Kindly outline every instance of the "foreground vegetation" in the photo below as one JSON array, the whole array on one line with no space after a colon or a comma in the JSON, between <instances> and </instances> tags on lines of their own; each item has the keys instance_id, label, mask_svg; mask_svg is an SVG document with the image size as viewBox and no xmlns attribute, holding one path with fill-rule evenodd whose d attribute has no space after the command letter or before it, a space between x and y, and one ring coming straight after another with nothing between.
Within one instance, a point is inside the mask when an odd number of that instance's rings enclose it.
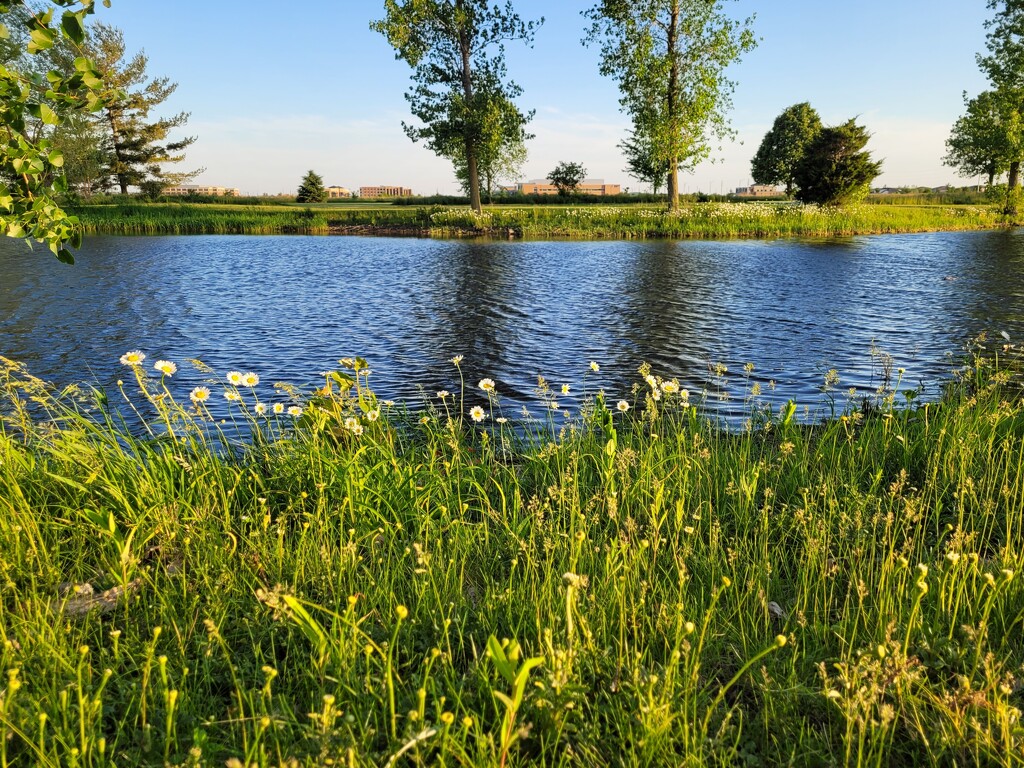
<instances>
[{"instance_id":1,"label":"foreground vegetation","mask_svg":"<svg viewBox=\"0 0 1024 768\"><path fill-rule=\"evenodd\" d=\"M103 394L72 388L57 392L1 357L0 456L0 765L95 766L145 764L230 766L799 765L1020 765L1024 747L1024 578L1024 420L1016 349L1006 346L985 355L978 349L940 403L893 409L898 393L883 385L872 402L810 427L793 422L794 405L775 415L753 407L746 429L726 432L704 419L675 381L645 376L631 393L599 395L597 364L573 388L592 392L582 413L512 429L491 381L437 397L416 414L377 399L367 387L364 361L348 359L306 398L287 386L264 392L254 374L207 375L208 386L177 393L175 365L124 355L128 383L112 394L134 418L129 430ZM209 419L210 397L231 404L235 425Z\"/></svg>"},{"instance_id":2,"label":"foreground vegetation","mask_svg":"<svg viewBox=\"0 0 1024 768\"><path fill-rule=\"evenodd\" d=\"M488 236L506 238L706 238L812 236L819 237L882 233L980 229L1002 226L1006 223L992 208L981 206L892 206L862 205L843 208L825 208L784 203L704 203L687 205L674 212L651 206L498 206L475 215L470 209L453 207L369 206L328 205L312 207L164 204L84 206L75 210L89 233L119 234L253 234L306 233L409 234L432 236Z\"/></svg>"}]
</instances>

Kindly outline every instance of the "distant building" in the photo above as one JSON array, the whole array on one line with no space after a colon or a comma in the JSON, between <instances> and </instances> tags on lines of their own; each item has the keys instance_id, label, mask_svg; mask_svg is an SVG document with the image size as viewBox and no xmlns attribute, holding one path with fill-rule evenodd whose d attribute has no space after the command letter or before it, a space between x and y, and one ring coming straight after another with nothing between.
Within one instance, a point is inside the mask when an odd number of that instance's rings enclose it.
<instances>
[{"instance_id":1,"label":"distant building","mask_svg":"<svg viewBox=\"0 0 1024 768\"><path fill-rule=\"evenodd\" d=\"M240 195L239 189L216 186L192 185L175 185L167 188L163 190L162 194L166 196L186 196L190 195L203 196L232 196L236 197Z\"/></svg>"},{"instance_id":2,"label":"distant building","mask_svg":"<svg viewBox=\"0 0 1024 768\"><path fill-rule=\"evenodd\" d=\"M575 194L580 194L600 196L617 195L621 194L621 187L617 184L606 184L603 179L586 179L575 188ZM559 192L558 188L545 178L519 183L514 190L525 195L555 195Z\"/></svg>"},{"instance_id":3,"label":"distant building","mask_svg":"<svg viewBox=\"0 0 1024 768\"><path fill-rule=\"evenodd\" d=\"M326 192L329 199L334 198L353 198L353 193L348 188L340 186L330 186L326 188Z\"/></svg>"},{"instance_id":4,"label":"distant building","mask_svg":"<svg viewBox=\"0 0 1024 768\"><path fill-rule=\"evenodd\" d=\"M359 188L359 196L363 198L402 197L410 197L414 195L411 189L398 186L364 186Z\"/></svg>"},{"instance_id":5,"label":"distant building","mask_svg":"<svg viewBox=\"0 0 1024 768\"><path fill-rule=\"evenodd\" d=\"M748 187L740 187L735 189L735 195L741 197L771 197L780 195L779 190L773 185L756 184Z\"/></svg>"}]
</instances>

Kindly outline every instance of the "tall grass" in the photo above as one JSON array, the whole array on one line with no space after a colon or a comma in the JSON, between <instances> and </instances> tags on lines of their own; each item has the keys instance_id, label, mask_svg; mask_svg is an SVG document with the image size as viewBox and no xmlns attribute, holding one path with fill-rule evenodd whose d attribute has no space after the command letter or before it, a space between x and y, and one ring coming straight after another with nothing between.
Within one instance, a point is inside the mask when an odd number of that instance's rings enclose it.
<instances>
[{"instance_id":1,"label":"tall grass","mask_svg":"<svg viewBox=\"0 0 1024 768\"><path fill-rule=\"evenodd\" d=\"M726 433L704 418L677 384L650 373L621 403L599 393L600 373L580 377L590 396L583 412L520 429L505 421L491 383L436 398L416 414L378 400L367 385L363 360L347 360L306 398L287 387L260 403L244 376L210 377L211 398L230 392L244 439L208 414L201 389L190 396L136 357L117 398L143 416L142 427L127 429L104 394L77 389L55 390L3 359L0 452L0 765L420 766L889 765L1021 765L1024 665L1024 549L1024 424L1016 348L974 353L941 402L894 411L890 391L870 406L809 427L794 423L795 405L775 415L753 412L746 430Z\"/></svg>"},{"instance_id":2,"label":"tall grass","mask_svg":"<svg viewBox=\"0 0 1024 768\"><path fill-rule=\"evenodd\" d=\"M466 208L396 206L377 208L334 206L305 209L296 208L153 204L86 206L74 210L88 231L115 234L192 234L355 233L378 234L398 233L443 236L489 236L505 238L707 238L813 236L821 237L866 234L990 228L1005 225L994 209L981 206L902 206L858 205L840 209L782 203L705 203L686 205L676 212L650 206L562 206L488 207L479 215Z\"/></svg>"},{"instance_id":3,"label":"tall grass","mask_svg":"<svg viewBox=\"0 0 1024 768\"><path fill-rule=\"evenodd\" d=\"M323 234L329 231L327 219L321 212L296 208L276 207L213 206L181 204L136 204L95 205L74 209L86 232L127 235L241 234L279 234L284 233Z\"/></svg>"}]
</instances>

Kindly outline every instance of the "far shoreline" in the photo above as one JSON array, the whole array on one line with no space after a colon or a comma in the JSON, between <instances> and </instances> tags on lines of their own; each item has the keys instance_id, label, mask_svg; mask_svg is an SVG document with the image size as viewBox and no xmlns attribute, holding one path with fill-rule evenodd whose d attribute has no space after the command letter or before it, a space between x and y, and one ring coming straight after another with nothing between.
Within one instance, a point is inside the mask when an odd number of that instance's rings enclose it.
<instances>
[{"instance_id":1,"label":"far shoreline","mask_svg":"<svg viewBox=\"0 0 1024 768\"><path fill-rule=\"evenodd\" d=\"M215 204L139 203L104 205L81 205L68 210L78 217L86 234L123 235L184 235L219 234L258 235L289 234L508 240L697 240L810 238L1011 229L1018 225L1003 218L994 206L979 205L893 205L861 204L838 209L787 204L715 202L685 204L677 212L649 205L613 206L568 206L488 207L479 215L465 207L419 206L388 206L360 209Z\"/></svg>"}]
</instances>

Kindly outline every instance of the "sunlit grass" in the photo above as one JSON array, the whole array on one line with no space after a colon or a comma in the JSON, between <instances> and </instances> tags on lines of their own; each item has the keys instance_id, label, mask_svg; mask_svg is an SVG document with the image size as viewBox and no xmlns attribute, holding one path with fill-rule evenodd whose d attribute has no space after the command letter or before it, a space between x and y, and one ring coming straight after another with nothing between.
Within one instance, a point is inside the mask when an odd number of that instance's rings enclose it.
<instances>
[{"instance_id":1,"label":"sunlit grass","mask_svg":"<svg viewBox=\"0 0 1024 768\"><path fill-rule=\"evenodd\" d=\"M747 428L725 432L704 417L684 389L644 367L634 391L600 393L600 366L581 363L582 412L563 416L552 387L541 386L547 419L519 426L501 416L501 382L487 380L435 396L416 412L376 399L363 360L346 358L315 393L267 385L245 369L219 375L204 367L206 400L176 384L181 367L126 352L123 387L110 395L74 388L57 391L0 357L0 640L0 765L424 765L1019 765L1023 748L1024 583L1022 579L1024 424L1016 348L976 348L941 402L894 410L892 390L817 425L797 425L792 406L774 415L753 409ZM210 400L228 403L234 422L210 418Z\"/></svg>"},{"instance_id":2,"label":"sunlit grass","mask_svg":"<svg viewBox=\"0 0 1024 768\"><path fill-rule=\"evenodd\" d=\"M392 233L443 236L487 236L505 238L704 238L813 236L818 237L905 232L982 229L1004 225L994 208L983 206L908 206L858 205L840 209L764 202L756 203L704 203L683 205L677 213L652 205L602 206L489 206L479 215L469 209L445 207L324 205L310 207L153 204L86 206L75 210L87 231L114 234L261 234L292 233L318 234L341 233L387 234Z\"/></svg>"}]
</instances>

